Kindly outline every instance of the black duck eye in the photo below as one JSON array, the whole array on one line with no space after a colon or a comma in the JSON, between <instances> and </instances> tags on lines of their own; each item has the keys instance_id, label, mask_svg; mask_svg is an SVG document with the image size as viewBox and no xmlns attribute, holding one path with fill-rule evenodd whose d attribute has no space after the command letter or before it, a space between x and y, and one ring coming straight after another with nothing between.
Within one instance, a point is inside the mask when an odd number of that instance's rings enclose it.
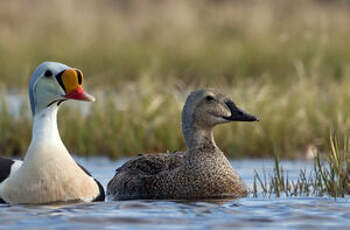
<instances>
[{"instance_id":1,"label":"black duck eye","mask_svg":"<svg viewBox=\"0 0 350 230\"><path fill-rule=\"evenodd\" d=\"M44 74L45 77L51 77L53 74L51 70L47 70Z\"/></svg>"},{"instance_id":2,"label":"black duck eye","mask_svg":"<svg viewBox=\"0 0 350 230\"><path fill-rule=\"evenodd\" d=\"M214 100L215 98L213 96L208 95L208 97L207 95L205 99L207 99L205 100L209 102Z\"/></svg>"}]
</instances>

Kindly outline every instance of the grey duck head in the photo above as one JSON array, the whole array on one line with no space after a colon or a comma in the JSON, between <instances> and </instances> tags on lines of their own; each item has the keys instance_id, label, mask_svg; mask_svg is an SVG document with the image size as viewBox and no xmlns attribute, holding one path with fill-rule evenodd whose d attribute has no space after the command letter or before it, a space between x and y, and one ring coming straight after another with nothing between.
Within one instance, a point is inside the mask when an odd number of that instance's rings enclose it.
<instances>
[{"instance_id":1,"label":"grey duck head","mask_svg":"<svg viewBox=\"0 0 350 230\"><path fill-rule=\"evenodd\" d=\"M201 142L207 140L212 141L215 145L212 135L212 130L216 125L235 121L260 121L257 117L247 113L237 107L233 101L229 97L215 89L202 89L191 92L186 101L182 113L182 127L187 147L189 148L200 143Z\"/></svg>"}]
</instances>

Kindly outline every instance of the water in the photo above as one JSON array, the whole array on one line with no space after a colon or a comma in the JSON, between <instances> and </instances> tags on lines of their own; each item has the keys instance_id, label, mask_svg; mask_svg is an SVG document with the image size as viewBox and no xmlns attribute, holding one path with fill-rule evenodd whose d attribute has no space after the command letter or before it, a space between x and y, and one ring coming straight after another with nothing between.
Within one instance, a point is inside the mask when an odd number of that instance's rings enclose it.
<instances>
[{"instance_id":1,"label":"water","mask_svg":"<svg viewBox=\"0 0 350 230\"><path fill-rule=\"evenodd\" d=\"M20 205L12 206L0 205L0 229L33 229L37 230L46 229L126 229L135 230L140 229L144 230L173 229L283 229L350 229L350 207L349 198L335 200L329 197L317 198L266 198L262 197L258 198L249 197L244 199L232 200L222 200L194 202L178 201L133 201L90 203L85 203L37 206L26 206ZM113 175L115 168L121 165L125 160L113 162L103 158L76 158L78 162L82 164L92 172L105 186ZM244 161L232 161L232 165L240 174L249 186L252 188L254 169L261 170L265 167L267 171L273 167L273 162L268 160L246 160ZM281 163L291 178L297 177L300 168L312 168L312 162L294 161L289 161Z\"/></svg>"}]
</instances>

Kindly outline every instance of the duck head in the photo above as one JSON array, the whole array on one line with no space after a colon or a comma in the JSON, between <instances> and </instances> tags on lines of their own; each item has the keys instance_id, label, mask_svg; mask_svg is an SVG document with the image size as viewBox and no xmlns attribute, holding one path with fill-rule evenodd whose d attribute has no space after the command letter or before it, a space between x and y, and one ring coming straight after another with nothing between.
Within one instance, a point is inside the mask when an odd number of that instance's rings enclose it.
<instances>
[{"instance_id":1,"label":"duck head","mask_svg":"<svg viewBox=\"0 0 350 230\"><path fill-rule=\"evenodd\" d=\"M31 109L33 114L34 115L44 109L54 104L58 105L64 101L70 99L86 101L95 101L94 97L85 92L83 88L83 76L82 72L78 69L72 68L63 64L55 62L44 62L37 67L33 73L30 83L29 89L29 93L31 105Z\"/></svg>"},{"instance_id":2,"label":"duck head","mask_svg":"<svg viewBox=\"0 0 350 230\"><path fill-rule=\"evenodd\" d=\"M246 121L244 122L260 121L257 117L245 112L236 106L232 99L217 90L211 89L202 89L191 92L186 101L182 113L182 127L186 142L188 147L202 141L203 137L211 140L215 143L212 136L212 128L219 124L235 121Z\"/></svg>"}]
</instances>

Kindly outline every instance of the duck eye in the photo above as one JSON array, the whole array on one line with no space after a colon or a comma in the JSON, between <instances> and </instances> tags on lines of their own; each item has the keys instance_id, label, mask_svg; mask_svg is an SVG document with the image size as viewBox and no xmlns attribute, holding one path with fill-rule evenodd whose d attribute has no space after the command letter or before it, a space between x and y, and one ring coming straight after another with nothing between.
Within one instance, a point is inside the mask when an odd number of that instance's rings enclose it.
<instances>
[{"instance_id":1,"label":"duck eye","mask_svg":"<svg viewBox=\"0 0 350 230\"><path fill-rule=\"evenodd\" d=\"M209 101L207 102L212 101L215 99L213 96L208 95L207 97L206 95L206 101Z\"/></svg>"},{"instance_id":2,"label":"duck eye","mask_svg":"<svg viewBox=\"0 0 350 230\"><path fill-rule=\"evenodd\" d=\"M45 78L46 77L51 77L53 75L52 71L48 70L44 73Z\"/></svg>"}]
</instances>

